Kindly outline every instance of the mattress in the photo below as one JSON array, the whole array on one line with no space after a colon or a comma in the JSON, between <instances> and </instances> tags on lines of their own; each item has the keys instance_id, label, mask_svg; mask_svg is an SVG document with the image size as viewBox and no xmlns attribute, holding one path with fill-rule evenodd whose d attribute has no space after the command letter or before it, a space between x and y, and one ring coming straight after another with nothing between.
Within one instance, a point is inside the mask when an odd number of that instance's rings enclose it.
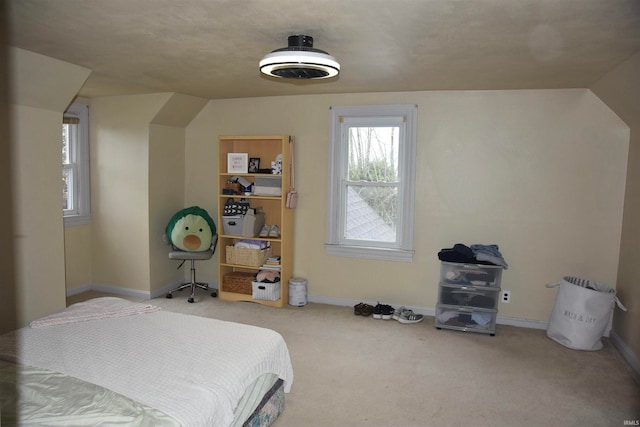
<instances>
[{"instance_id":1,"label":"mattress","mask_svg":"<svg viewBox=\"0 0 640 427\"><path fill-rule=\"evenodd\" d=\"M181 425L178 421L161 412L99 386L54 371L15 364L0 359L0 410L2 422L7 425L35 426L82 426L91 427L99 425L138 427L148 426L161 427L175 427ZM274 374L265 374L256 380L246 391L235 410L231 427L249 426L262 427L271 425L284 409L283 381Z\"/></svg>"},{"instance_id":2,"label":"mattress","mask_svg":"<svg viewBox=\"0 0 640 427\"><path fill-rule=\"evenodd\" d=\"M154 425L169 425L176 423L186 426L212 425L217 426L239 425L249 412L262 409L257 402L265 390L273 391L274 408L278 407L278 393L289 392L293 381L293 372L287 347L280 335L274 331L257 327L163 311L143 310L130 310L125 316L111 315L95 316L96 306L100 306L100 301L93 300L90 319L75 315L71 305L67 322L45 322L44 327L21 329L0 337L0 358L19 364L19 376L34 374L26 372L24 367L40 368L45 375L52 372L84 382L89 387L96 386L123 398L116 403L128 408L128 417L154 417ZM44 386L43 393L52 396Z\"/></svg>"}]
</instances>

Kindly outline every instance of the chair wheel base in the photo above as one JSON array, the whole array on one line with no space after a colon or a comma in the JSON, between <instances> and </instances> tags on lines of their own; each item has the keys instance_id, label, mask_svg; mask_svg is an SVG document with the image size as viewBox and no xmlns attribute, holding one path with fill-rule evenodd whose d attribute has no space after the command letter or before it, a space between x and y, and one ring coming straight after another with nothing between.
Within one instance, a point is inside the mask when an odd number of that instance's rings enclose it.
<instances>
[{"instance_id":1,"label":"chair wheel base","mask_svg":"<svg viewBox=\"0 0 640 427\"><path fill-rule=\"evenodd\" d=\"M217 291L215 290L211 293L211 297L216 298L218 295Z\"/></svg>"},{"instance_id":2,"label":"chair wheel base","mask_svg":"<svg viewBox=\"0 0 640 427\"><path fill-rule=\"evenodd\" d=\"M194 298L190 298L192 297L188 298L188 302L190 303L194 303Z\"/></svg>"},{"instance_id":3,"label":"chair wheel base","mask_svg":"<svg viewBox=\"0 0 640 427\"><path fill-rule=\"evenodd\" d=\"M169 293L167 295L166 293L166 298L168 299L172 299L172 295L173 294Z\"/></svg>"}]
</instances>

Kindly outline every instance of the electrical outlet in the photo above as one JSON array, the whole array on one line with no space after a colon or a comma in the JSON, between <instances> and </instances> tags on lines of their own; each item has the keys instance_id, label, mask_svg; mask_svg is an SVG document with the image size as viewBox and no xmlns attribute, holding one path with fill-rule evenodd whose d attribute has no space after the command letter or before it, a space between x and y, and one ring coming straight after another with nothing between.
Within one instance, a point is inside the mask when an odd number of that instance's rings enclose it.
<instances>
[{"instance_id":1,"label":"electrical outlet","mask_svg":"<svg viewBox=\"0 0 640 427\"><path fill-rule=\"evenodd\" d=\"M510 303L511 293L510 291L506 290L502 291L501 292L501 302L506 303Z\"/></svg>"}]
</instances>

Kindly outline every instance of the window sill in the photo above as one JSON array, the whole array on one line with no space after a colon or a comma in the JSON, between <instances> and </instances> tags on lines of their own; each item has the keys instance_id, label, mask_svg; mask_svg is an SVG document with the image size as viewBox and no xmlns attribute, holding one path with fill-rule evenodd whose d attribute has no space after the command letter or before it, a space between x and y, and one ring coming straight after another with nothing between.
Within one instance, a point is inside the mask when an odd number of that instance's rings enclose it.
<instances>
[{"instance_id":1,"label":"window sill","mask_svg":"<svg viewBox=\"0 0 640 427\"><path fill-rule=\"evenodd\" d=\"M353 246L329 244L325 244L326 251L327 255L332 256L350 257L389 261L408 262L412 262L413 260L414 250L404 250L400 249Z\"/></svg>"},{"instance_id":2,"label":"window sill","mask_svg":"<svg viewBox=\"0 0 640 427\"><path fill-rule=\"evenodd\" d=\"M90 214L86 214L84 215L71 215L65 216L63 217L64 221L64 227L73 226L86 225L90 223L91 221L91 216Z\"/></svg>"}]
</instances>

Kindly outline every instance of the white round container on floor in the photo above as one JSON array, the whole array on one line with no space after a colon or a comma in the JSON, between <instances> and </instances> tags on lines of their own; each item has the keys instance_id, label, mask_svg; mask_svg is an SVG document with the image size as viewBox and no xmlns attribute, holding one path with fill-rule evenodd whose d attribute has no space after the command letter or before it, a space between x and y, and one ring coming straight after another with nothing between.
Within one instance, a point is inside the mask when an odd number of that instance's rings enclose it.
<instances>
[{"instance_id":1,"label":"white round container on floor","mask_svg":"<svg viewBox=\"0 0 640 427\"><path fill-rule=\"evenodd\" d=\"M307 305L307 280L300 278L291 278L289 281L289 305L301 307Z\"/></svg>"}]
</instances>

